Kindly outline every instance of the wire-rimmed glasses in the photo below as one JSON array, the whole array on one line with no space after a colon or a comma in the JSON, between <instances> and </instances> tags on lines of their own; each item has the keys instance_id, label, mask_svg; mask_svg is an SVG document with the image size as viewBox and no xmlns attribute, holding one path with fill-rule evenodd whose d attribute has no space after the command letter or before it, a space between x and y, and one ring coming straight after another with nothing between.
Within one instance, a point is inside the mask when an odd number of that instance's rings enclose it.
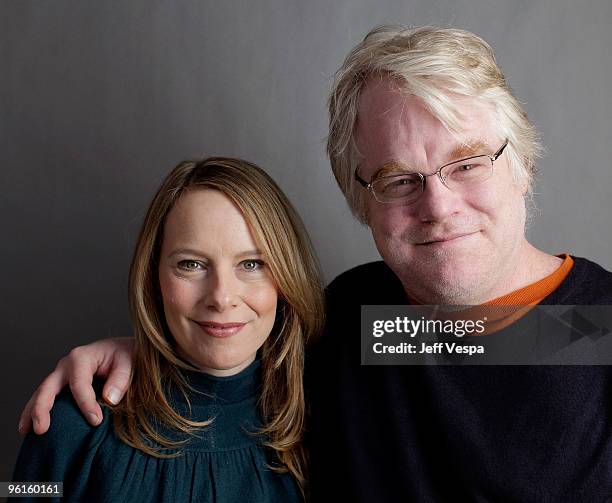
<instances>
[{"instance_id":1,"label":"wire-rimmed glasses","mask_svg":"<svg viewBox=\"0 0 612 503\"><path fill-rule=\"evenodd\" d=\"M417 200L425 190L426 178L432 176L437 175L445 186L452 190L463 190L479 184L491 178L493 171L493 164L501 155L508 144L507 138L501 147L492 155L487 154L472 156L445 164L433 173L427 175L416 172L408 172L379 177L369 182L360 177L357 168L354 175L356 181L372 193L373 197L381 203L390 203L400 201L407 203Z\"/></svg>"}]
</instances>

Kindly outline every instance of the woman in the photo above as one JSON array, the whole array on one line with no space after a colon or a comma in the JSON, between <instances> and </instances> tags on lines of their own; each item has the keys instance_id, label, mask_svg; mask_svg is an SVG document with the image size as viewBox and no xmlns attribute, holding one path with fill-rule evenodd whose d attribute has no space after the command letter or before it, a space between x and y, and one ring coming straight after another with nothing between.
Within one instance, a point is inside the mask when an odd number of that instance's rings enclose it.
<instances>
[{"instance_id":1,"label":"woman","mask_svg":"<svg viewBox=\"0 0 612 503\"><path fill-rule=\"evenodd\" d=\"M129 297L134 329L134 368L126 399L119 405L105 408L103 423L96 429L87 425L67 392L56 403L50 432L41 437L30 434L22 445L13 480L64 481L64 495L68 500L137 501L298 501L305 491L305 455L301 438L305 412L302 378L305 343L322 328L323 299L319 272L312 248L299 216L273 180L259 168L245 161L226 158L210 158L202 161L181 163L166 178L150 205L136 247L129 276Z\"/></svg>"}]
</instances>

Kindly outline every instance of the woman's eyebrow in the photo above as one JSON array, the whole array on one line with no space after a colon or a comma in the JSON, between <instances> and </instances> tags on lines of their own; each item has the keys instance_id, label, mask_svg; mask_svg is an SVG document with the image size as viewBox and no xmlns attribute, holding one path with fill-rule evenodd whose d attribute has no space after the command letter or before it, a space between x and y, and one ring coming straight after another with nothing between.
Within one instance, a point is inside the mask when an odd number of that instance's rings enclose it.
<instances>
[{"instance_id":1,"label":"woman's eyebrow","mask_svg":"<svg viewBox=\"0 0 612 503\"><path fill-rule=\"evenodd\" d=\"M207 255L201 251L191 248L179 248L172 251L168 254L168 259L177 255L184 255L195 256L203 258L207 258ZM261 251L257 249L250 250L242 251L236 253L234 256L237 258L258 256L257 257L264 255Z\"/></svg>"},{"instance_id":2,"label":"woman's eyebrow","mask_svg":"<svg viewBox=\"0 0 612 503\"><path fill-rule=\"evenodd\" d=\"M185 255L198 256L203 258L207 257L202 252L192 248L179 248L172 251L168 254L168 258L170 258L177 255Z\"/></svg>"},{"instance_id":3,"label":"woman's eyebrow","mask_svg":"<svg viewBox=\"0 0 612 503\"><path fill-rule=\"evenodd\" d=\"M255 249L253 250L252 250L241 252L236 255L236 258L249 257L258 256L262 256L263 254L260 250L256 249Z\"/></svg>"}]
</instances>

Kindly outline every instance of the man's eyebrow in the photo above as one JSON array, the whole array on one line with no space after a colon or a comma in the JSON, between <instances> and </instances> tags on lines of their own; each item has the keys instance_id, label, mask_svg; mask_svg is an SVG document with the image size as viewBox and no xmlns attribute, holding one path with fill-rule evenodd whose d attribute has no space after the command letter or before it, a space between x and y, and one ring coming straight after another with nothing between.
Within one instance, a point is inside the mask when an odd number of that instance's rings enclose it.
<instances>
[{"instance_id":1,"label":"man's eyebrow","mask_svg":"<svg viewBox=\"0 0 612 503\"><path fill-rule=\"evenodd\" d=\"M449 162L467 157L474 155L478 155L488 153L490 149L489 145L485 141L481 139L471 139L473 140L468 140L459 144L450 152L449 157Z\"/></svg>"},{"instance_id":2,"label":"man's eyebrow","mask_svg":"<svg viewBox=\"0 0 612 503\"><path fill-rule=\"evenodd\" d=\"M385 163L379 168L375 172L372 178L372 181L382 177L405 173L410 172L414 172L408 165L399 161L390 161Z\"/></svg>"},{"instance_id":3,"label":"man's eyebrow","mask_svg":"<svg viewBox=\"0 0 612 503\"><path fill-rule=\"evenodd\" d=\"M483 139L471 139L457 145L450 153L448 157L448 162L451 162L475 155L485 154L491 150L488 144ZM397 160L393 160L385 163L376 170L371 180L373 181L383 177L406 173L413 173L417 172L407 164Z\"/></svg>"}]
</instances>

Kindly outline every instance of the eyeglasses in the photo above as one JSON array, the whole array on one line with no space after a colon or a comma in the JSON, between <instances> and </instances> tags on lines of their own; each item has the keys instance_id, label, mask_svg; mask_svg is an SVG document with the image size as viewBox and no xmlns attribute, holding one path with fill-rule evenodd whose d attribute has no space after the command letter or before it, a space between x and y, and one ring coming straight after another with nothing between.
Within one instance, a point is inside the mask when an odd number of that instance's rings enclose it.
<instances>
[{"instance_id":1,"label":"eyeglasses","mask_svg":"<svg viewBox=\"0 0 612 503\"><path fill-rule=\"evenodd\" d=\"M437 175L442 183L449 189L460 191L477 185L491 178L493 171L493 164L501 155L508 144L508 138L492 156L488 154L473 156L450 162L442 166L435 172L428 175L416 172L409 172L381 177L375 179L369 183L359 176L357 167L354 174L355 180L372 193L377 202L390 203L401 200L406 203L416 201L424 193L427 177Z\"/></svg>"}]
</instances>

